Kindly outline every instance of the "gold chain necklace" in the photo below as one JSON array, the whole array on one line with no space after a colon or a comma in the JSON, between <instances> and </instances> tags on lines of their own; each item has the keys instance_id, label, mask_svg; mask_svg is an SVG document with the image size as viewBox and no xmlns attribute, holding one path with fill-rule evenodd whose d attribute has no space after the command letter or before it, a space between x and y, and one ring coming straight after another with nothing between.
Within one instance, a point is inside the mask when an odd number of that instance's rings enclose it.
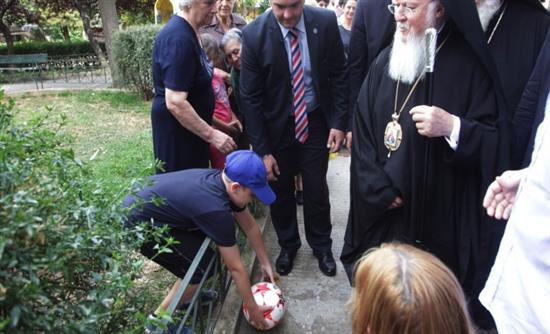
<instances>
[{"instance_id":1,"label":"gold chain necklace","mask_svg":"<svg viewBox=\"0 0 550 334\"><path fill-rule=\"evenodd\" d=\"M490 44L495 33L507 8L508 4L507 0L504 5L504 7L498 19L496 24L491 33L490 36L487 41L487 44Z\"/></svg>"},{"instance_id":2,"label":"gold chain necklace","mask_svg":"<svg viewBox=\"0 0 550 334\"><path fill-rule=\"evenodd\" d=\"M384 134L384 144L389 149L387 158L390 158L392 152L398 149L402 141L402 134L403 134L401 126L399 123L399 119L401 114L420 81L422 77L421 74L415 82L412 87L405 99L398 112L397 103L398 95L399 91L400 79L397 80L396 87L394 102L394 111L392 115L392 120L387 123ZM450 32L447 36L436 50L436 55L447 41L451 34Z\"/></svg>"}]
</instances>

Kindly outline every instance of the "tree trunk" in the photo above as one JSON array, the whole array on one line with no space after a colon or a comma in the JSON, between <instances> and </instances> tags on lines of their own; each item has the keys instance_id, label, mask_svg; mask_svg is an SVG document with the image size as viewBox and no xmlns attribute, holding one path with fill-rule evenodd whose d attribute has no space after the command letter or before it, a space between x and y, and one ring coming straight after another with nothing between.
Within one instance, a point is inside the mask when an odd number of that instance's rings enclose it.
<instances>
[{"instance_id":1,"label":"tree trunk","mask_svg":"<svg viewBox=\"0 0 550 334\"><path fill-rule=\"evenodd\" d=\"M3 22L3 18L6 13L9 9L15 2L15 0L9 0L5 5L5 7L0 7L0 30L4 36L7 46L7 54L10 55L14 53L14 40L10 30L8 26Z\"/></svg>"},{"instance_id":2,"label":"tree trunk","mask_svg":"<svg viewBox=\"0 0 550 334\"><path fill-rule=\"evenodd\" d=\"M4 24L0 19L0 30L2 33L6 41L7 47L7 54L11 56L14 52L14 41L10 31L9 27Z\"/></svg>"},{"instance_id":3,"label":"tree trunk","mask_svg":"<svg viewBox=\"0 0 550 334\"><path fill-rule=\"evenodd\" d=\"M113 82L115 85L119 82L118 79L117 71L113 56L112 43L112 38L115 32L118 31L118 26L119 24L115 0L99 0L99 7L101 16L106 49Z\"/></svg>"},{"instance_id":4,"label":"tree trunk","mask_svg":"<svg viewBox=\"0 0 550 334\"><path fill-rule=\"evenodd\" d=\"M68 26L63 25L62 27L61 25L61 31L63 35L64 40L65 42L69 42L71 41L70 34Z\"/></svg>"},{"instance_id":5,"label":"tree trunk","mask_svg":"<svg viewBox=\"0 0 550 334\"><path fill-rule=\"evenodd\" d=\"M40 27L38 25L37 29L33 29L32 32L33 35L35 40L45 42L47 42L47 40L46 36Z\"/></svg>"},{"instance_id":6,"label":"tree trunk","mask_svg":"<svg viewBox=\"0 0 550 334\"><path fill-rule=\"evenodd\" d=\"M95 53L98 57L102 65L105 64L105 57L97 41L92 28L91 23L92 3L87 0L73 0L73 2L78 11L83 23L84 30L90 42L91 46Z\"/></svg>"}]
</instances>

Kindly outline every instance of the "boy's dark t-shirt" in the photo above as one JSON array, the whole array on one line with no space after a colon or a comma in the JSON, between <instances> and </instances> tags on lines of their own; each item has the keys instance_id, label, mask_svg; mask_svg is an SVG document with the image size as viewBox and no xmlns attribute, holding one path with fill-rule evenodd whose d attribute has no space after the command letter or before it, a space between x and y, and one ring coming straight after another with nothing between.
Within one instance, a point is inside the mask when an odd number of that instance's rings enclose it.
<instances>
[{"instance_id":1,"label":"boy's dark t-shirt","mask_svg":"<svg viewBox=\"0 0 550 334\"><path fill-rule=\"evenodd\" d=\"M236 244L234 219L232 212L237 211L229 199L222 178L222 171L214 169L190 169L176 172L154 175L150 179L153 183L147 186L136 194L144 202L133 207L128 216L127 224L133 226L140 222L146 222L153 219L155 226L167 225L174 229L191 230L198 228L220 246L232 246ZM130 207L136 203L135 195L129 195L124 200L123 207ZM155 198L162 199L161 204L155 204L150 200Z\"/></svg>"}]
</instances>

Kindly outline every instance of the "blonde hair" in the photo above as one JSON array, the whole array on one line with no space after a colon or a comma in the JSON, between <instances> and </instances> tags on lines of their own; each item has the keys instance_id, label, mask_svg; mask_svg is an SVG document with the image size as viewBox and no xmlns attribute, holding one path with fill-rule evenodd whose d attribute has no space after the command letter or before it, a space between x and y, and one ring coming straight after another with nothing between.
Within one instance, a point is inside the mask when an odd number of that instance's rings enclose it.
<instances>
[{"instance_id":1,"label":"blonde hair","mask_svg":"<svg viewBox=\"0 0 550 334\"><path fill-rule=\"evenodd\" d=\"M409 245L390 243L370 250L357 262L355 274L355 288L348 303L351 311L353 334L407 334L411 333L434 334L474 334L473 328L467 311L464 294L453 273L435 256Z\"/></svg>"}]
</instances>

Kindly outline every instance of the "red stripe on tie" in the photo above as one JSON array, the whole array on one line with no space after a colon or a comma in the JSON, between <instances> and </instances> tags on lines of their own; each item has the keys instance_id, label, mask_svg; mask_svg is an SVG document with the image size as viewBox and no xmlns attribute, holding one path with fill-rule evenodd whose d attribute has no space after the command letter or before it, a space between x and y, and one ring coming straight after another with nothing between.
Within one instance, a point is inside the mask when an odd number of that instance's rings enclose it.
<instances>
[{"instance_id":1,"label":"red stripe on tie","mask_svg":"<svg viewBox=\"0 0 550 334\"><path fill-rule=\"evenodd\" d=\"M293 97L293 101L295 121L295 138L302 144L308 139L308 120L306 110L306 104L303 98L305 93L305 87L303 78L304 74L304 70L302 65L301 54L298 38L299 31L295 29L290 29L288 35L290 39L291 55L291 78Z\"/></svg>"}]
</instances>

